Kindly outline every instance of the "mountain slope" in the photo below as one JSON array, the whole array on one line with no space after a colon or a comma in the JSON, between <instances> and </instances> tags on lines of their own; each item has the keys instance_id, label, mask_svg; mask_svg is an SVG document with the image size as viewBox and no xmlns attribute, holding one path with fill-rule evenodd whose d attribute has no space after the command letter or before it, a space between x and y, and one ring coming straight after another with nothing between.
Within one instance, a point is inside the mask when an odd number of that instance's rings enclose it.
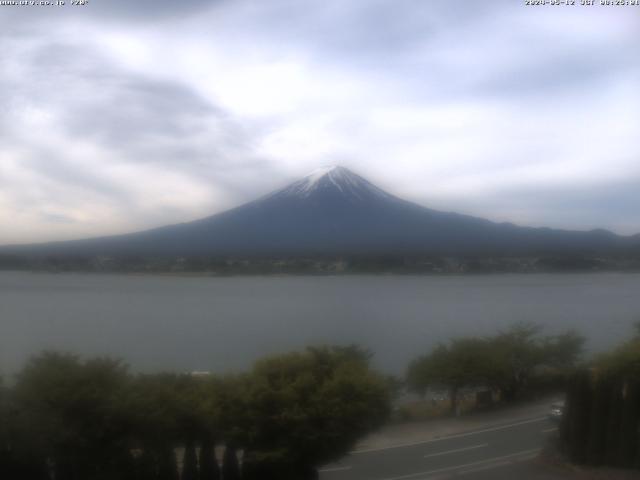
<instances>
[{"instance_id":1,"label":"mountain slope","mask_svg":"<svg viewBox=\"0 0 640 480\"><path fill-rule=\"evenodd\" d=\"M293 255L366 253L379 254L431 253L438 254L496 253L509 254L564 252L593 252L608 251L636 243L629 237L620 237L603 230L582 232L520 227L510 224L499 224L478 218L428 209L390 195L356 174L342 167L335 166L320 169L284 188L259 199L231 210L196 221L126 235L10 248L13 252L32 253L89 255Z\"/></svg>"}]
</instances>

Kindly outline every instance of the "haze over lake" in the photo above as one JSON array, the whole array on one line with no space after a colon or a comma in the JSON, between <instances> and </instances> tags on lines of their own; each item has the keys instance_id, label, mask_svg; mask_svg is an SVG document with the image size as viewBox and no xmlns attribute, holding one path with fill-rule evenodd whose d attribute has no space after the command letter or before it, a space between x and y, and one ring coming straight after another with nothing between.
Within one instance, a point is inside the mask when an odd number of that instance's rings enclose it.
<instances>
[{"instance_id":1,"label":"haze over lake","mask_svg":"<svg viewBox=\"0 0 640 480\"><path fill-rule=\"evenodd\" d=\"M589 350L605 349L629 337L632 323L640 318L640 274L487 275L467 276L381 276L195 277L75 274L36 274L20 272L0 272L0 373L13 373L29 355L45 349L61 349L89 355L105 354L124 358L135 370L154 371L165 369L180 371L205 370L224 372L247 368L258 357L318 343L359 343L375 352L375 365L391 373L402 373L409 360L441 341L457 335L488 335L515 321L534 321L546 326L547 334L574 327L587 336Z\"/></svg>"}]
</instances>

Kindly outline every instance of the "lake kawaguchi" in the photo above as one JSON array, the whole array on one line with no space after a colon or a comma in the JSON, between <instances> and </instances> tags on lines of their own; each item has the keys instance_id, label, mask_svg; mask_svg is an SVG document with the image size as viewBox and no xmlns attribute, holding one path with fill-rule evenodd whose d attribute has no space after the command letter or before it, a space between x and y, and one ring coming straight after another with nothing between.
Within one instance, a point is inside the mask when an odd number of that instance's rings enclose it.
<instances>
[{"instance_id":1,"label":"lake kawaguchi","mask_svg":"<svg viewBox=\"0 0 640 480\"><path fill-rule=\"evenodd\" d=\"M374 365L390 373L401 374L411 359L437 343L458 335L490 335L514 322L529 321L542 324L549 335L573 327L588 337L587 349L600 352L630 337L633 323L640 319L640 274L523 274L452 276L365 275L361 276L205 277L87 274L47 274L19 272L0 272L0 375L14 373L29 356L45 349L70 351L84 355L109 355L124 359L135 371L191 371L236 372L249 367L257 358L314 344L359 344L374 351Z\"/></svg>"}]
</instances>

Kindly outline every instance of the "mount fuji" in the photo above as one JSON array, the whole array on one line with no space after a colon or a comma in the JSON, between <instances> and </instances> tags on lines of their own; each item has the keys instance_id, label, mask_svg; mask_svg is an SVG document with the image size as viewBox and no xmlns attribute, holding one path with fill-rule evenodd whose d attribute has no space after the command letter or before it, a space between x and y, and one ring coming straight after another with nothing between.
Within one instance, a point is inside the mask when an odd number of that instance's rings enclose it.
<instances>
[{"instance_id":1,"label":"mount fuji","mask_svg":"<svg viewBox=\"0 0 640 480\"><path fill-rule=\"evenodd\" d=\"M0 248L4 253L60 255L167 255L180 256L219 255L323 255L346 254L494 254L581 253L607 252L640 244L638 237L622 237L605 230L573 231L523 227L508 223L496 223L480 218L434 210L403 200L380 189L362 177L343 167L333 166L319 169L286 187L239 207L199 220L130 234L81 240Z\"/></svg>"}]
</instances>

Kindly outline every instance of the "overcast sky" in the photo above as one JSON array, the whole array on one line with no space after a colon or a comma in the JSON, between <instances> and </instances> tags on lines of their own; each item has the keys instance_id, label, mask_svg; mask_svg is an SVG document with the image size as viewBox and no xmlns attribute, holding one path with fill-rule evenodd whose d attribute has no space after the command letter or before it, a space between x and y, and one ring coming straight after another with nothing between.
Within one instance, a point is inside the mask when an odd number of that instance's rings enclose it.
<instances>
[{"instance_id":1,"label":"overcast sky","mask_svg":"<svg viewBox=\"0 0 640 480\"><path fill-rule=\"evenodd\" d=\"M523 1L329 0L90 0L87 6L0 6L0 243L74 238L129 231L194 219L246 202L326 164L343 164L392 193L427 206L524 224L583 229L603 227L622 233L640 233L640 7L526 7Z\"/></svg>"}]
</instances>

